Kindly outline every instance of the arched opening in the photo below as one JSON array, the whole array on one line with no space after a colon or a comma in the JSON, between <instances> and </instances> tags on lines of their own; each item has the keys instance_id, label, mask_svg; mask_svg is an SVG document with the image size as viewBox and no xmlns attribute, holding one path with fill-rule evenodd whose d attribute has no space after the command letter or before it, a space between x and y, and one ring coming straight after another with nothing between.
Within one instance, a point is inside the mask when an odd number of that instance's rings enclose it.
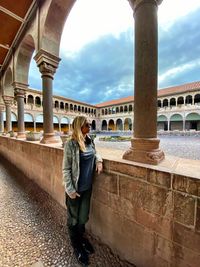
<instances>
[{"instance_id":1,"label":"arched opening","mask_svg":"<svg viewBox=\"0 0 200 267\"><path fill-rule=\"evenodd\" d=\"M119 107L116 107L116 113L119 113Z\"/></svg>"},{"instance_id":2,"label":"arched opening","mask_svg":"<svg viewBox=\"0 0 200 267\"><path fill-rule=\"evenodd\" d=\"M34 99L32 95L28 95L27 104L32 105L34 104Z\"/></svg>"},{"instance_id":3,"label":"arched opening","mask_svg":"<svg viewBox=\"0 0 200 267\"><path fill-rule=\"evenodd\" d=\"M121 119L120 118L116 120L116 130L118 131L122 131L123 129L123 124Z\"/></svg>"},{"instance_id":4,"label":"arched opening","mask_svg":"<svg viewBox=\"0 0 200 267\"><path fill-rule=\"evenodd\" d=\"M104 109L101 110L102 115L104 115Z\"/></svg>"},{"instance_id":5,"label":"arched opening","mask_svg":"<svg viewBox=\"0 0 200 267\"><path fill-rule=\"evenodd\" d=\"M70 122L69 118L65 117L64 117L62 118L61 119L61 132L65 133L63 134L68 134L69 132L69 126Z\"/></svg>"},{"instance_id":6,"label":"arched opening","mask_svg":"<svg viewBox=\"0 0 200 267\"><path fill-rule=\"evenodd\" d=\"M125 118L124 123L124 130L127 131L131 131L132 129L132 120L129 118Z\"/></svg>"},{"instance_id":7,"label":"arched opening","mask_svg":"<svg viewBox=\"0 0 200 267\"><path fill-rule=\"evenodd\" d=\"M58 117L54 115L53 117L53 121L54 129L55 131L59 131L60 130L59 127L59 121Z\"/></svg>"},{"instance_id":8,"label":"arched opening","mask_svg":"<svg viewBox=\"0 0 200 267\"><path fill-rule=\"evenodd\" d=\"M68 103L65 103L65 111L68 111L69 107Z\"/></svg>"},{"instance_id":9,"label":"arched opening","mask_svg":"<svg viewBox=\"0 0 200 267\"><path fill-rule=\"evenodd\" d=\"M12 84L13 81L11 68L8 68L8 69L5 74L4 85L2 89L3 89L3 95L10 96L14 96L14 90Z\"/></svg>"},{"instance_id":10,"label":"arched opening","mask_svg":"<svg viewBox=\"0 0 200 267\"><path fill-rule=\"evenodd\" d=\"M157 119L157 131L162 130L167 131L168 129L167 121L167 117L164 115L159 115Z\"/></svg>"},{"instance_id":11,"label":"arched opening","mask_svg":"<svg viewBox=\"0 0 200 267\"><path fill-rule=\"evenodd\" d=\"M176 106L176 99L175 98L171 98L170 101L170 107Z\"/></svg>"},{"instance_id":12,"label":"arched opening","mask_svg":"<svg viewBox=\"0 0 200 267\"><path fill-rule=\"evenodd\" d=\"M28 113L26 113L24 114L24 118L25 130L28 131L34 131L34 122L33 115Z\"/></svg>"},{"instance_id":13,"label":"arched opening","mask_svg":"<svg viewBox=\"0 0 200 267\"><path fill-rule=\"evenodd\" d=\"M96 130L96 122L97 121L93 120L91 126L91 130L94 130L92 131Z\"/></svg>"},{"instance_id":14,"label":"arched opening","mask_svg":"<svg viewBox=\"0 0 200 267\"><path fill-rule=\"evenodd\" d=\"M107 131L107 121L105 120L102 121L102 126L101 127L102 131Z\"/></svg>"},{"instance_id":15,"label":"arched opening","mask_svg":"<svg viewBox=\"0 0 200 267\"><path fill-rule=\"evenodd\" d=\"M43 131L43 114L40 114L36 116L35 121L36 127L36 131Z\"/></svg>"},{"instance_id":16,"label":"arched opening","mask_svg":"<svg viewBox=\"0 0 200 267\"><path fill-rule=\"evenodd\" d=\"M198 105L200 105L200 94L196 94L194 97L194 103Z\"/></svg>"},{"instance_id":17,"label":"arched opening","mask_svg":"<svg viewBox=\"0 0 200 267\"><path fill-rule=\"evenodd\" d=\"M178 97L177 102L178 106L182 106L184 103L184 98L182 97Z\"/></svg>"},{"instance_id":18,"label":"arched opening","mask_svg":"<svg viewBox=\"0 0 200 267\"><path fill-rule=\"evenodd\" d=\"M186 98L185 103L188 104L192 104L192 97L193 96L190 95L186 96Z\"/></svg>"},{"instance_id":19,"label":"arched opening","mask_svg":"<svg viewBox=\"0 0 200 267\"><path fill-rule=\"evenodd\" d=\"M41 107L41 98L37 96L35 99L35 106L40 107Z\"/></svg>"},{"instance_id":20,"label":"arched opening","mask_svg":"<svg viewBox=\"0 0 200 267\"><path fill-rule=\"evenodd\" d=\"M115 130L115 126L114 121L113 119L110 119L108 123L108 131L114 131Z\"/></svg>"},{"instance_id":21,"label":"arched opening","mask_svg":"<svg viewBox=\"0 0 200 267\"><path fill-rule=\"evenodd\" d=\"M131 105L129 105L129 112L132 112L133 110L133 106Z\"/></svg>"},{"instance_id":22,"label":"arched opening","mask_svg":"<svg viewBox=\"0 0 200 267\"><path fill-rule=\"evenodd\" d=\"M60 102L60 109L63 110L64 110L64 103L62 102Z\"/></svg>"},{"instance_id":23,"label":"arched opening","mask_svg":"<svg viewBox=\"0 0 200 267\"><path fill-rule=\"evenodd\" d=\"M186 118L186 124L185 126L186 130L195 130L199 131L200 129L200 114L196 113L191 113L187 115Z\"/></svg>"},{"instance_id":24,"label":"arched opening","mask_svg":"<svg viewBox=\"0 0 200 267\"><path fill-rule=\"evenodd\" d=\"M160 108L161 108L161 100L158 100L157 103L157 107Z\"/></svg>"},{"instance_id":25,"label":"arched opening","mask_svg":"<svg viewBox=\"0 0 200 267\"><path fill-rule=\"evenodd\" d=\"M163 107L168 107L168 102L169 104L168 99L164 99L163 102Z\"/></svg>"},{"instance_id":26,"label":"arched opening","mask_svg":"<svg viewBox=\"0 0 200 267\"><path fill-rule=\"evenodd\" d=\"M178 114L175 114L171 116L170 119L170 130L178 130L182 131L183 129L183 119L182 115Z\"/></svg>"}]
</instances>

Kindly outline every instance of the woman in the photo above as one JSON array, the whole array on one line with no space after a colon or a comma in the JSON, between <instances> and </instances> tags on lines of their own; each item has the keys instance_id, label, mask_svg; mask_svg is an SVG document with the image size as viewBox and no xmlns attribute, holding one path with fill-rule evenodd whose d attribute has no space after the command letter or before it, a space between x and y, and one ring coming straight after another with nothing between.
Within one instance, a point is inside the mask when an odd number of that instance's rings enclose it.
<instances>
[{"instance_id":1,"label":"woman","mask_svg":"<svg viewBox=\"0 0 200 267\"><path fill-rule=\"evenodd\" d=\"M68 214L68 229L72 247L79 262L88 266L89 261L88 254L95 252L89 241L84 237L85 225L89 218L90 201L92 190L92 181L95 168L99 175L102 170L102 159L96 152L94 143L88 134L90 130L90 124L85 116L78 116L73 120L72 127L72 137L65 145L64 149L63 168L63 181L65 186L66 196L66 202Z\"/></svg>"}]
</instances>

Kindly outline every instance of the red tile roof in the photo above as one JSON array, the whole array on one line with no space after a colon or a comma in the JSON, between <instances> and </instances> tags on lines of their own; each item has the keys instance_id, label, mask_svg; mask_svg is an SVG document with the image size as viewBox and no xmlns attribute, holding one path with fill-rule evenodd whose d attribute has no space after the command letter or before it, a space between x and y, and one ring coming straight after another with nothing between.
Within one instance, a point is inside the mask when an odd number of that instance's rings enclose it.
<instances>
[{"instance_id":1,"label":"red tile roof","mask_svg":"<svg viewBox=\"0 0 200 267\"><path fill-rule=\"evenodd\" d=\"M188 93L196 90L200 89L200 81L196 81L198 82L194 82L181 85L171 87L160 89L158 91L158 97L159 97L183 93L188 92ZM107 106L123 104L128 103L132 101L134 101L134 96L127 96L129 97L119 98L121 99L112 100L100 103L95 106L99 107L103 107Z\"/></svg>"}]
</instances>

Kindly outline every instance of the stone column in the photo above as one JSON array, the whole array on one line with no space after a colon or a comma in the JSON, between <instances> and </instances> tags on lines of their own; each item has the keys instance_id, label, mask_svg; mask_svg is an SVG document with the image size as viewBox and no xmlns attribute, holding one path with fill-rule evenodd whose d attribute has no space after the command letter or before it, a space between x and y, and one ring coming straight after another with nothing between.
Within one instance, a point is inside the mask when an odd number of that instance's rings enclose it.
<instances>
[{"instance_id":1,"label":"stone column","mask_svg":"<svg viewBox=\"0 0 200 267\"><path fill-rule=\"evenodd\" d=\"M17 102L18 121L18 129L17 138L24 138L26 137L25 132L24 113L24 100L27 88L28 88L28 84L24 84L16 82L14 82L13 85Z\"/></svg>"},{"instance_id":2,"label":"stone column","mask_svg":"<svg viewBox=\"0 0 200 267\"><path fill-rule=\"evenodd\" d=\"M156 0L129 0L129 2L134 11L135 27L135 64L134 85L135 89L134 94L134 135L132 141L131 140L132 145L130 149L124 153L123 158L129 160L157 165L164 157L164 153L159 148L159 140L157 137L157 78L158 72L157 67L158 63L157 56L158 52L157 15L157 6L162 1Z\"/></svg>"},{"instance_id":3,"label":"stone column","mask_svg":"<svg viewBox=\"0 0 200 267\"><path fill-rule=\"evenodd\" d=\"M4 122L3 117L4 105L0 104L0 132L4 132Z\"/></svg>"},{"instance_id":4,"label":"stone column","mask_svg":"<svg viewBox=\"0 0 200 267\"><path fill-rule=\"evenodd\" d=\"M8 96L4 95L3 97L6 108L6 131L8 132L12 131L11 113L11 106L13 103L14 97L10 96Z\"/></svg>"},{"instance_id":5,"label":"stone column","mask_svg":"<svg viewBox=\"0 0 200 267\"><path fill-rule=\"evenodd\" d=\"M56 143L61 141L59 137L55 136L53 124L53 108L52 104L53 94L52 90L53 84L53 78L59 62L60 60L59 58L43 50L40 50L36 55L34 58L35 59L41 73L42 80L43 98L43 114L44 118L43 127L44 133L41 142L46 144L51 143Z\"/></svg>"}]
</instances>

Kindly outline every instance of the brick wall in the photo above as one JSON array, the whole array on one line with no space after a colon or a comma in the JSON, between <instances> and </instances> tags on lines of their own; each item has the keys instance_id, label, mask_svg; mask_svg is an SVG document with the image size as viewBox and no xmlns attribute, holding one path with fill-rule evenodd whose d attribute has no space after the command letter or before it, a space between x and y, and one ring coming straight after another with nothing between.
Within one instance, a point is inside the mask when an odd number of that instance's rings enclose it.
<instances>
[{"instance_id":1,"label":"brick wall","mask_svg":"<svg viewBox=\"0 0 200 267\"><path fill-rule=\"evenodd\" d=\"M114 252L118 253L121 257L133 263L138 267L200 267L200 179L197 179L167 172L156 170L151 168L135 166L131 163L121 160L116 161L108 160L104 160L104 172L100 175L95 177L91 207L91 212L90 221L88 228L93 234L99 237L101 241L109 245ZM60 149L4 137L0 137L0 153L2 154L25 173L28 177L34 180L45 190L62 205L64 205L64 191L61 183L62 179L61 168L63 151Z\"/></svg>"}]
</instances>

